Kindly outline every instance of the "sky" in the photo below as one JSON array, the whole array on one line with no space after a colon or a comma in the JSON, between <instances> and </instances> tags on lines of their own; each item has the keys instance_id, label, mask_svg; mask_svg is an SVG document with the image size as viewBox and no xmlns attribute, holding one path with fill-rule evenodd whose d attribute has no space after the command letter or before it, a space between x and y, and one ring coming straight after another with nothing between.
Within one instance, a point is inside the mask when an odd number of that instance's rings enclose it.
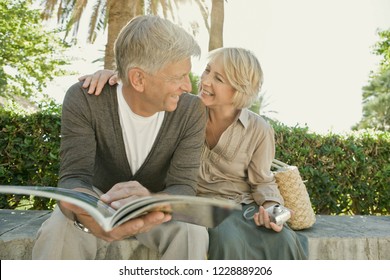
<instances>
[{"instance_id":1,"label":"sky","mask_svg":"<svg viewBox=\"0 0 390 280\"><path fill-rule=\"evenodd\" d=\"M390 28L390 0L230 0L225 2L224 47L244 47L256 54L263 68L265 80L262 92L265 96L267 105L262 113L278 120L290 126L308 126L310 130L319 133L345 133L360 120L362 115L362 87L368 83L370 71L376 70L380 58L372 54L372 47L378 39L377 30ZM100 68L102 64L90 63L103 55L105 40L105 33L94 45L86 44L84 40L79 38L80 45L72 49L75 60L71 67L81 73L91 73ZM195 37L201 46L203 54L207 54L208 33L199 17L198 8L189 7L179 10L180 18L185 21L199 20L200 31ZM62 101L64 90L75 81L75 75L71 79L65 77L56 79L49 87L58 100ZM193 71L200 75L205 63L204 59L193 62ZM84 36L81 28L80 38Z\"/></svg>"}]
</instances>

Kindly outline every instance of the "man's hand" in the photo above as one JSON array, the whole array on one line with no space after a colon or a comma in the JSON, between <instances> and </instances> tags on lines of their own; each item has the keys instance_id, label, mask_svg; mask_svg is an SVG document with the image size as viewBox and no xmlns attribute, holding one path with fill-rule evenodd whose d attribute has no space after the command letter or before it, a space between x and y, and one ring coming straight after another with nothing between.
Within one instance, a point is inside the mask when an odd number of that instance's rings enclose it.
<instances>
[{"instance_id":1,"label":"man's hand","mask_svg":"<svg viewBox=\"0 0 390 280\"><path fill-rule=\"evenodd\" d=\"M100 199L104 202L110 205L112 208L117 209L130 201L143 196L149 196L150 194L149 190L136 181L130 181L126 182L116 183L109 191L101 196Z\"/></svg>"},{"instance_id":2,"label":"man's hand","mask_svg":"<svg viewBox=\"0 0 390 280\"><path fill-rule=\"evenodd\" d=\"M82 209L74 205L65 202L61 202L61 207L73 212L76 220L81 223L94 235L98 238L102 239L109 242L120 240L136 235L140 233L146 232L155 226L159 225L170 220L171 216L162 212L152 212L138 218L132 219L117 227L108 232L104 231L96 221L87 213Z\"/></svg>"},{"instance_id":3,"label":"man's hand","mask_svg":"<svg viewBox=\"0 0 390 280\"><path fill-rule=\"evenodd\" d=\"M113 85L117 83L119 79L118 78L114 71L105 69L104 70L100 70L96 72L93 74L86 75L79 77L79 81L84 81L83 85L81 86L84 88L88 88L88 93L91 94L100 95L104 86L107 82L111 85Z\"/></svg>"},{"instance_id":4,"label":"man's hand","mask_svg":"<svg viewBox=\"0 0 390 280\"><path fill-rule=\"evenodd\" d=\"M108 232L104 231L102 227L85 211L81 208L72 204L64 202L60 202L59 205L63 213L68 217L79 222L98 238L102 239L109 242L120 240L145 232L156 226L171 220L171 215L161 211L154 211L137 218L128 221ZM149 191L137 182L135 181L131 181L127 182L115 184L113 188L104 195L101 196L109 199L103 202L108 202L113 206L119 206L119 207L130 200L140 196L150 195ZM75 190L95 195L97 194L85 189L80 188Z\"/></svg>"}]
</instances>

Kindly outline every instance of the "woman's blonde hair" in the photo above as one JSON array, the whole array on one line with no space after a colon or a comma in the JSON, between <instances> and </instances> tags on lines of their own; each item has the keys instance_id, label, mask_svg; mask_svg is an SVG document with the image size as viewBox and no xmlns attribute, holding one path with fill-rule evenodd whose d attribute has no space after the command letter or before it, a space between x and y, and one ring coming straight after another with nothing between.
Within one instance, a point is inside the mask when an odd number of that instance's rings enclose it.
<instances>
[{"instance_id":1,"label":"woman's blonde hair","mask_svg":"<svg viewBox=\"0 0 390 280\"><path fill-rule=\"evenodd\" d=\"M132 19L121 31L115 43L114 49L115 55L116 66L119 77L124 83L128 84L128 80L127 73L131 68L138 67L150 74L154 74L168 64L177 62L193 56L200 56L201 50L199 46L191 35L182 28L168 20L155 16L148 15L146 16L139 16Z\"/></svg>"},{"instance_id":2,"label":"woman's blonde hair","mask_svg":"<svg viewBox=\"0 0 390 280\"><path fill-rule=\"evenodd\" d=\"M220 48L209 52L209 61L213 60L217 58L222 58L222 61L226 77L236 92L233 98L233 103L236 108L240 109L250 107L257 98L263 82L263 72L259 62L255 55L248 50L241 48Z\"/></svg>"}]
</instances>

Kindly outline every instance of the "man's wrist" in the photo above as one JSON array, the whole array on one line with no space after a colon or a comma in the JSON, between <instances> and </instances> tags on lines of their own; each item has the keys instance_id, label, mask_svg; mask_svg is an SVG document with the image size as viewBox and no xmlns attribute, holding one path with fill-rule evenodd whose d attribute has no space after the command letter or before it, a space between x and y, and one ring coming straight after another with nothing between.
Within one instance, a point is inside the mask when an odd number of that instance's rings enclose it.
<instances>
[{"instance_id":1,"label":"man's wrist","mask_svg":"<svg viewBox=\"0 0 390 280\"><path fill-rule=\"evenodd\" d=\"M76 219L74 221L74 226L78 229L86 233L90 233L92 232Z\"/></svg>"},{"instance_id":2,"label":"man's wrist","mask_svg":"<svg viewBox=\"0 0 390 280\"><path fill-rule=\"evenodd\" d=\"M61 200L58 204L58 206L63 214L64 216L73 221L77 220L76 219L76 216L74 212L70 210L63 206L62 205Z\"/></svg>"}]
</instances>

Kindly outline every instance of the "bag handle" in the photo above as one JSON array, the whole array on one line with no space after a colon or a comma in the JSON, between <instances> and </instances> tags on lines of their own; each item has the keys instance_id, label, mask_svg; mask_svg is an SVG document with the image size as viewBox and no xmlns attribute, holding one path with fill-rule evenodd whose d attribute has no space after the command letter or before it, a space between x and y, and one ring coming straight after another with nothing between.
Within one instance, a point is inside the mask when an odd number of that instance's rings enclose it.
<instances>
[{"instance_id":1,"label":"bag handle","mask_svg":"<svg viewBox=\"0 0 390 280\"><path fill-rule=\"evenodd\" d=\"M287 169L291 166L287 164L276 159L275 158L272 162L271 166L279 170L283 169ZM309 180L304 180L301 182L305 183Z\"/></svg>"},{"instance_id":2,"label":"bag handle","mask_svg":"<svg viewBox=\"0 0 390 280\"><path fill-rule=\"evenodd\" d=\"M277 169L285 168L289 167L289 165L283 162L276 159L273 159L271 166Z\"/></svg>"}]
</instances>

